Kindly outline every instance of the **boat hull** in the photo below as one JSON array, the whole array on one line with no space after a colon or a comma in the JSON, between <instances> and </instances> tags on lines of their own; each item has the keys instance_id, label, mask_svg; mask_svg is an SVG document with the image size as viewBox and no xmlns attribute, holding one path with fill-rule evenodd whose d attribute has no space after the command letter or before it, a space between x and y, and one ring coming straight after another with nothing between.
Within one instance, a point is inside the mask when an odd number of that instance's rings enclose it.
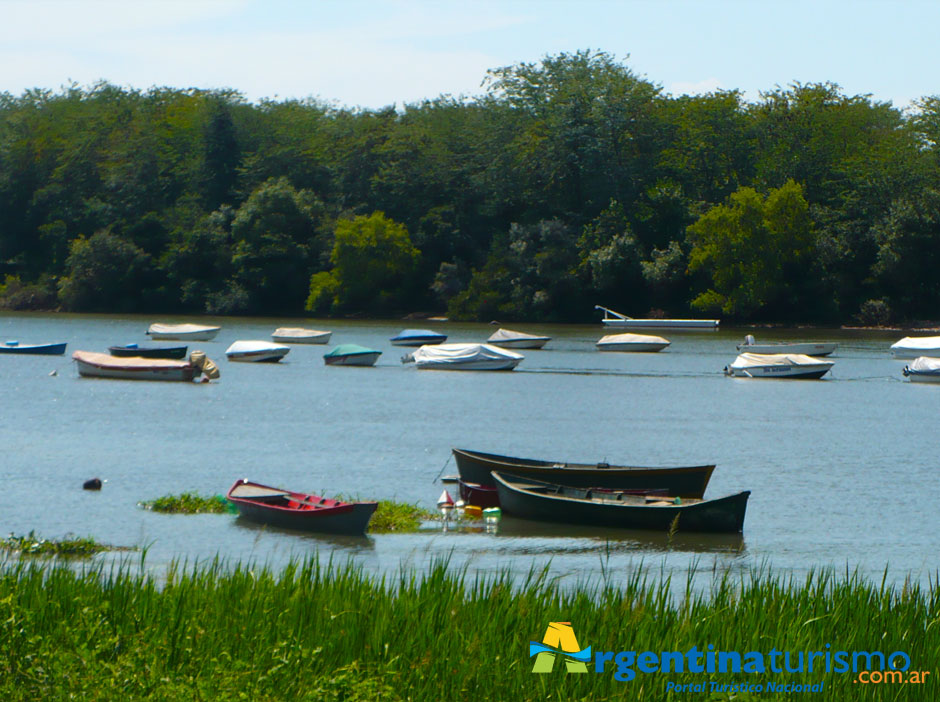
<instances>
[{"instance_id":1,"label":"boat hull","mask_svg":"<svg viewBox=\"0 0 940 702\"><path fill-rule=\"evenodd\" d=\"M220 331L221 327L190 325L167 325L155 324L150 326L146 333L154 340L178 340L201 341L210 341L214 339Z\"/></svg>"},{"instance_id":2,"label":"boat hull","mask_svg":"<svg viewBox=\"0 0 940 702\"><path fill-rule=\"evenodd\" d=\"M367 367L375 364L382 352L375 352L338 356L325 356L324 361L326 365Z\"/></svg>"},{"instance_id":3,"label":"boat hull","mask_svg":"<svg viewBox=\"0 0 940 702\"><path fill-rule=\"evenodd\" d=\"M665 531L675 529L681 532L702 532L733 533L742 531L749 490L718 499L697 501L687 504L663 503L646 503L650 498L642 496L614 496L618 493L576 488L534 481L496 472L494 476L501 508L506 514L527 519L581 525Z\"/></svg>"},{"instance_id":4,"label":"boat hull","mask_svg":"<svg viewBox=\"0 0 940 702\"><path fill-rule=\"evenodd\" d=\"M509 349L542 349L551 338L544 338L509 340L496 341L492 340L487 341L488 344Z\"/></svg>"},{"instance_id":5,"label":"boat hull","mask_svg":"<svg viewBox=\"0 0 940 702\"><path fill-rule=\"evenodd\" d=\"M287 355L288 351L278 350L271 350L267 351L260 351L236 353L227 353L226 355L229 361L238 362L274 363L279 361Z\"/></svg>"},{"instance_id":6,"label":"boat hull","mask_svg":"<svg viewBox=\"0 0 940 702\"><path fill-rule=\"evenodd\" d=\"M668 495L701 499L716 466L710 465L675 467L654 467L611 465L606 463L587 464L581 463L555 462L513 457L455 448L453 453L461 481L492 487L495 483L491 471L501 471L522 477L580 487L598 487L616 489L666 489Z\"/></svg>"},{"instance_id":7,"label":"boat hull","mask_svg":"<svg viewBox=\"0 0 940 702\"><path fill-rule=\"evenodd\" d=\"M659 342L643 343L603 343L598 342L596 345L598 351L605 352L657 352L662 350L669 346L670 342L663 343Z\"/></svg>"},{"instance_id":8,"label":"boat hull","mask_svg":"<svg viewBox=\"0 0 940 702\"><path fill-rule=\"evenodd\" d=\"M486 359L455 363L453 362L419 361L415 363L417 369L424 370L463 371L507 371L512 370L520 363L522 359Z\"/></svg>"},{"instance_id":9,"label":"boat hull","mask_svg":"<svg viewBox=\"0 0 940 702\"><path fill-rule=\"evenodd\" d=\"M915 372L917 371L905 373L910 382L923 383L940 383L940 373L933 372L935 373Z\"/></svg>"},{"instance_id":10,"label":"boat hull","mask_svg":"<svg viewBox=\"0 0 940 702\"><path fill-rule=\"evenodd\" d=\"M9 343L0 345L0 353L9 354L38 355L64 355L66 349L67 343L38 344L27 344L25 345Z\"/></svg>"},{"instance_id":11,"label":"boat hull","mask_svg":"<svg viewBox=\"0 0 940 702\"><path fill-rule=\"evenodd\" d=\"M111 346L109 350L110 355L116 357L126 357L157 358L177 360L185 358L188 348L187 346L169 347L131 347Z\"/></svg>"},{"instance_id":12,"label":"boat hull","mask_svg":"<svg viewBox=\"0 0 940 702\"><path fill-rule=\"evenodd\" d=\"M240 516L255 522L282 528L321 533L363 535L377 506L377 502L361 502L347 503L304 493L282 490L240 479L229 490L226 498L237 507ZM255 492L256 496L247 496Z\"/></svg>"},{"instance_id":13,"label":"boat hull","mask_svg":"<svg viewBox=\"0 0 940 702\"><path fill-rule=\"evenodd\" d=\"M729 374L735 377L746 378L769 378L792 379L820 379L832 368L831 362L823 364L795 367L770 364L766 366L753 366L745 368L729 367Z\"/></svg>"},{"instance_id":14,"label":"boat hull","mask_svg":"<svg viewBox=\"0 0 940 702\"><path fill-rule=\"evenodd\" d=\"M304 330L300 329L293 331L286 329L278 329L272 335L272 340L277 343L298 344L308 344L323 345L327 344L330 340L332 332L328 331Z\"/></svg>"},{"instance_id":15,"label":"boat hull","mask_svg":"<svg viewBox=\"0 0 940 702\"><path fill-rule=\"evenodd\" d=\"M195 366L187 362L162 359L152 359L149 363L144 359L136 358L118 359L105 354L97 354L89 352L76 351L73 355L80 376L98 378L132 380L189 382L201 373Z\"/></svg>"}]
</instances>

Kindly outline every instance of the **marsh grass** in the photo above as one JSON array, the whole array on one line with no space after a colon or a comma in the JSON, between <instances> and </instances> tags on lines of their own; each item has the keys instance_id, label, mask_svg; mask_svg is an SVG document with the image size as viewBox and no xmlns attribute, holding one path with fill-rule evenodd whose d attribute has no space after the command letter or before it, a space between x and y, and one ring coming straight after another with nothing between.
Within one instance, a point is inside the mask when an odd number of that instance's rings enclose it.
<instances>
[{"instance_id":1,"label":"marsh grass","mask_svg":"<svg viewBox=\"0 0 940 702\"><path fill-rule=\"evenodd\" d=\"M275 572L263 567L215 562L191 567L172 567L159 582L141 568L97 566L82 570L20 561L0 569L0 692L5 699L342 700L425 700L429 702L479 700L658 700L687 698L666 693L666 682L826 682L817 700L922 700L935 698L937 685L854 685L852 674L812 673L721 674L717 673L640 673L629 683L614 680L612 663L603 674L568 675L560 661L551 674L533 675L527 643L541 640L550 621L572 622L580 646L602 651L688 651L692 646L727 651L822 651L828 643L834 650L907 651L913 669L930 670L940 658L940 599L936 585L897 588L830 571L814 571L801 580L760 569L742 574L690 572L685 584L639 570L618 586L586 583L565 587L542 569L520 580L506 573L483 577L454 571L441 560L422 573L404 570L390 577L370 576L357 567L309 559ZM688 699L747 700L764 696L687 695ZM777 693L774 700L805 699L805 694ZM702 587L692 585L701 576L711 579Z\"/></svg>"},{"instance_id":2,"label":"marsh grass","mask_svg":"<svg viewBox=\"0 0 940 702\"><path fill-rule=\"evenodd\" d=\"M437 515L415 504L387 501L379 501L378 506L368 526L368 533L414 532L419 531L425 521L436 519Z\"/></svg>"},{"instance_id":3,"label":"marsh grass","mask_svg":"<svg viewBox=\"0 0 940 702\"><path fill-rule=\"evenodd\" d=\"M233 513L237 511L234 506L222 495L204 496L187 492L182 494L164 496L153 500L140 503L144 508L157 512L179 514L222 513Z\"/></svg>"},{"instance_id":4,"label":"marsh grass","mask_svg":"<svg viewBox=\"0 0 940 702\"><path fill-rule=\"evenodd\" d=\"M68 536L61 539L46 539L39 536L33 531L24 536L11 534L0 542L0 550L16 555L23 556L81 558L93 556L100 552L117 550L126 551L135 550L130 547L120 547L101 544L88 537L80 537Z\"/></svg>"}]
</instances>

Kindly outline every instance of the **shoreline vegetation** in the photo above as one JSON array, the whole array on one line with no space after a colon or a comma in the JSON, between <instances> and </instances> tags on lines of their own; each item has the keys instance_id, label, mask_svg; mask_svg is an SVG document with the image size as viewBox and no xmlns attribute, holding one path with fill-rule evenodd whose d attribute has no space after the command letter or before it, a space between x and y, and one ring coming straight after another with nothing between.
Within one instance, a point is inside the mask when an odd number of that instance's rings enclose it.
<instances>
[{"instance_id":1,"label":"shoreline vegetation","mask_svg":"<svg viewBox=\"0 0 940 702\"><path fill-rule=\"evenodd\" d=\"M421 507L416 503L407 503L379 499L377 508L371 519L367 530L367 534L380 533L400 533L420 531L424 522L437 519L439 515ZM140 503L141 507L156 512L172 514L230 513L238 514L237 508L222 495L204 496L187 492L176 495L169 495ZM338 495L337 499L345 501L356 501L359 499Z\"/></svg>"},{"instance_id":2,"label":"shoreline vegetation","mask_svg":"<svg viewBox=\"0 0 940 702\"><path fill-rule=\"evenodd\" d=\"M415 700L464 702L469 698L501 700L669 700L665 685L752 683L825 684L815 700L921 700L938 682L928 678L924 684L856 684L856 674L817 671L746 673L643 672L635 663L633 681L617 681L613 660L598 674L592 662L586 675L567 674L559 661L551 674L533 675L528 642L541 640L550 621L570 622L580 647L601 651L699 651L790 652L792 668L798 653L831 651L902 652L910 658L910 670L931 670L940 656L940 591L935 578L927 588L911 582L898 588L832 569L813 570L802 579L758 568L742 572L689 570L685 584L657 575L655 569L637 569L622 586L605 586L602 567L597 581L564 586L545 571L534 571L520 581L505 573L483 577L454 571L446 561L435 562L422 574L403 569L395 576L370 576L357 566L309 559L296 561L277 573L261 566L215 562L170 565L163 576L143 575L145 554L138 563L77 569L31 561L5 562L0 568L0 691L5 699L342 700L349 702ZM765 697L747 692L709 696L709 700L757 700ZM784 692L774 699L802 699L801 694ZM710 584L699 590L692 583L704 575Z\"/></svg>"},{"instance_id":3,"label":"shoreline vegetation","mask_svg":"<svg viewBox=\"0 0 940 702\"><path fill-rule=\"evenodd\" d=\"M482 78L482 95L437 98L378 110L346 108L318 99L250 102L236 91L156 87L141 91L102 82L0 96L0 309L213 315L397 316L408 310L445 310L450 319L472 321L588 322L597 303L636 317L718 317L733 325L751 322L892 325L934 318L940 302L937 270L940 229L940 95L923 96L907 109L826 82L772 86L749 102L738 89L675 97L607 52L584 50L491 69Z\"/></svg>"}]
</instances>

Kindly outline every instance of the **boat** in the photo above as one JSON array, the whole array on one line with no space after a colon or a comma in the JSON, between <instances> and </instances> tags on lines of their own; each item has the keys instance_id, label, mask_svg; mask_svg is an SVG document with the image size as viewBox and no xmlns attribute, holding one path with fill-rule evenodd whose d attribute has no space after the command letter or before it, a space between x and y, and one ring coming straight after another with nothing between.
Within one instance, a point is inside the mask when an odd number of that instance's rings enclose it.
<instances>
[{"instance_id":1,"label":"boat","mask_svg":"<svg viewBox=\"0 0 940 702\"><path fill-rule=\"evenodd\" d=\"M298 328L283 327L275 330L272 335L273 341L278 343L297 344L327 344L331 337L332 331L326 331Z\"/></svg>"},{"instance_id":2,"label":"boat","mask_svg":"<svg viewBox=\"0 0 940 702\"><path fill-rule=\"evenodd\" d=\"M765 354L743 353L736 358L734 362L724 368L726 375L738 377L760 378L819 379L831 369L834 362L800 354Z\"/></svg>"},{"instance_id":3,"label":"boat","mask_svg":"<svg viewBox=\"0 0 940 702\"><path fill-rule=\"evenodd\" d=\"M227 499L237 507L240 516L258 522L278 527L327 533L363 535L378 503L373 501L363 502L347 502L311 494L286 490L261 484L245 479L235 481L227 494Z\"/></svg>"},{"instance_id":4,"label":"boat","mask_svg":"<svg viewBox=\"0 0 940 702\"><path fill-rule=\"evenodd\" d=\"M413 362L418 369L457 370L512 370L524 359L523 355L510 350L500 348L487 344L469 343L422 346L401 358L402 363Z\"/></svg>"},{"instance_id":5,"label":"boat","mask_svg":"<svg viewBox=\"0 0 940 702\"><path fill-rule=\"evenodd\" d=\"M621 334L606 335L596 342L597 351L640 352L657 352L669 346L671 342L664 338L658 336L627 333L619 333Z\"/></svg>"},{"instance_id":6,"label":"boat","mask_svg":"<svg viewBox=\"0 0 940 702\"><path fill-rule=\"evenodd\" d=\"M186 355L188 348L187 346L170 346L166 347L152 346L140 346L134 343L121 346L112 346L108 348L110 355L117 357L133 357L152 358L175 359L183 359Z\"/></svg>"},{"instance_id":7,"label":"boat","mask_svg":"<svg viewBox=\"0 0 940 702\"><path fill-rule=\"evenodd\" d=\"M501 508L506 514L522 518L559 523L664 531L737 533L742 532L749 491L744 491L716 499L665 498L658 494L636 494L617 490L574 487L534 480L496 471L493 475L495 481Z\"/></svg>"},{"instance_id":8,"label":"boat","mask_svg":"<svg viewBox=\"0 0 940 702\"><path fill-rule=\"evenodd\" d=\"M243 362L278 362L290 352L290 346L259 340L240 340L232 343L225 352L228 360Z\"/></svg>"},{"instance_id":9,"label":"boat","mask_svg":"<svg viewBox=\"0 0 940 702\"><path fill-rule=\"evenodd\" d=\"M63 355L66 349L67 343L21 344L18 341L10 340L0 346L0 353L12 354L51 355Z\"/></svg>"},{"instance_id":10,"label":"boat","mask_svg":"<svg viewBox=\"0 0 940 702\"><path fill-rule=\"evenodd\" d=\"M500 328L487 339L487 343L493 345L503 348L518 349L540 349L544 347L547 342L551 340L551 337L534 335L502 328Z\"/></svg>"},{"instance_id":11,"label":"boat","mask_svg":"<svg viewBox=\"0 0 940 702\"><path fill-rule=\"evenodd\" d=\"M76 363L80 377L90 377L135 380L168 381L191 381L203 374L207 380L219 378L219 371L213 362L201 351L195 351L190 354L189 360L151 359L136 357L119 358L108 354L77 350L71 356Z\"/></svg>"},{"instance_id":12,"label":"boat","mask_svg":"<svg viewBox=\"0 0 940 702\"><path fill-rule=\"evenodd\" d=\"M901 359L915 359L922 356L931 357L940 357L940 336L931 336L929 337L905 337L890 346L893 357Z\"/></svg>"},{"instance_id":13,"label":"boat","mask_svg":"<svg viewBox=\"0 0 940 702\"><path fill-rule=\"evenodd\" d=\"M824 357L833 353L839 344L832 342L776 342L757 344L753 335L747 335L744 342L736 347L738 351L759 354L799 354L817 357Z\"/></svg>"},{"instance_id":14,"label":"boat","mask_svg":"<svg viewBox=\"0 0 940 702\"><path fill-rule=\"evenodd\" d=\"M658 467L613 465L606 462L590 463L575 463L514 457L465 449L453 448L452 452L457 466L460 481L486 487L493 487L495 483L490 473L498 471L534 479L580 487L599 487L617 489L665 489L668 495L692 498L701 498L715 468L715 464L677 467Z\"/></svg>"},{"instance_id":15,"label":"boat","mask_svg":"<svg viewBox=\"0 0 940 702\"><path fill-rule=\"evenodd\" d=\"M921 356L903 368L903 375L908 378L911 382L934 383L940 383L940 358Z\"/></svg>"},{"instance_id":16,"label":"boat","mask_svg":"<svg viewBox=\"0 0 940 702\"><path fill-rule=\"evenodd\" d=\"M209 341L214 339L220 330L220 326L209 326L193 324L165 324L155 323L150 325L146 333L154 340L176 340Z\"/></svg>"},{"instance_id":17,"label":"boat","mask_svg":"<svg viewBox=\"0 0 940 702\"><path fill-rule=\"evenodd\" d=\"M324 361L326 365L365 366L373 366L382 352L377 350L354 344L344 344L336 347L324 355Z\"/></svg>"},{"instance_id":18,"label":"boat","mask_svg":"<svg viewBox=\"0 0 940 702\"><path fill-rule=\"evenodd\" d=\"M608 327L631 329L665 329L688 330L717 330L720 320L710 319L644 319L632 318L599 305L595 305L595 310L603 310L605 315L601 322Z\"/></svg>"},{"instance_id":19,"label":"boat","mask_svg":"<svg viewBox=\"0 0 940 702\"><path fill-rule=\"evenodd\" d=\"M390 338L391 345L402 346L417 346L436 344L440 344L446 341L447 336L427 329L403 329L397 336Z\"/></svg>"}]
</instances>

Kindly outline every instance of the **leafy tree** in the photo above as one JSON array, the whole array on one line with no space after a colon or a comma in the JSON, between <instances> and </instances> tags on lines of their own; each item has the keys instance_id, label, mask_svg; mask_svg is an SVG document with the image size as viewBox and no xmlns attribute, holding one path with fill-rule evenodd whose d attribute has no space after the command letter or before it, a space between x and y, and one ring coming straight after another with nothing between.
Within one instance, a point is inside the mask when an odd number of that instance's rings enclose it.
<instances>
[{"instance_id":1,"label":"leafy tree","mask_svg":"<svg viewBox=\"0 0 940 702\"><path fill-rule=\"evenodd\" d=\"M419 263L420 251L414 247L406 228L390 219L381 212L375 212L371 215L338 221L335 228L334 243L330 258L332 269L314 274L311 278L306 308L315 311L347 311L356 312L370 309L388 311L398 308L407 303L414 286L411 276Z\"/></svg>"},{"instance_id":2,"label":"leafy tree","mask_svg":"<svg viewBox=\"0 0 940 702\"><path fill-rule=\"evenodd\" d=\"M252 193L236 212L231 224L233 281L247 295L248 311L291 313L302 310L307 292L311 261L316 265L323 247L319 229L324 214L322 205L309 191L296 191L285 178L269 180Z\"/></svg>"},{"instance_id":3,"label":"leafy tree","mask_svg":"<svg viewBox=\"0 0 940 702\"><path fill-rule=\"evenodd\" d=\"M807 203L803 196L801 186L790 180L780 188L771 191L765 199L752 188L742 188L731 196L728 204L713 207L688 229L692 246L688 265L691 271L703 270L710 278L712 286L692 301L693 308L718 311L742 319L789 300L793 292L791 288L810 260L814 241Z\"/></svg>"},{"instance_id":4,"label":"leafy tree","mask_svg":"<svg viewBox=\"0 0 940 702\"><path fill-rule=\"evenodd\" d=\"M71 243L67 266L67 275L59 281L59 298L66 309L77 311L113 311L130 312L148 307L148 294L152 287L155 273L151 257L133 244L105 231L99 231L88 238L80 237Z\"/></svg>"}]
</instances>

